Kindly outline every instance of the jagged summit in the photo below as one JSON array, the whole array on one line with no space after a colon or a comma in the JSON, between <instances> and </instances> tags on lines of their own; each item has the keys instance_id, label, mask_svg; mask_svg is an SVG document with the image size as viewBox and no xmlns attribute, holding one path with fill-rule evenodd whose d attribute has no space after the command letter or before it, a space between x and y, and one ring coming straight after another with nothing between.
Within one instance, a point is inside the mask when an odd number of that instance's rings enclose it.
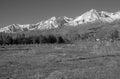
<instances>
[{"instance_id":1,"label":"jagged summit","mask_svg":"<svg viewBox=\"0 0 120 79\"><path fill-rule=\"evenodd\" d=\"M44 21L44 20L35 24L22 24L24 25L19 24L15 24L9 25L0 29L0 32L5 32L9 33L13 32L11 33L22 31L37 30L35 29L41 30L45 30L49 29L58 28L62 26L77 26L82 24L93 23L97 22L98 21L105 23L111 23L115 21L116 20L120 20L120 11L112 13L111 13L104 11L98 11L94 9L90 9L92 10L88 11L81 15L73 19L74 18L69 18L65 16L56 18L55 16L54 16L49 19Z\"/></svg>"},{"instance_id":2,"label":"jagged summit","mask_svg":"<svg viewBox=\"0 0 120 79\"><path fill-rule=\"evenodd\" d=\"M79 16L73 20L79 24L87 23L88 22L92 22L98 19L99 19L99 15L97 11L94 9L91 10L85 13L80 16Z\"/></svg>"},{"instance_id":3,"label":"jagged summit","mask_svg":"<svg viewBox=\"0 0 120 79\"><path fill-rule=\"evenodd\" d=\"M45 21L40 21L42 22L38 23L38 29L48 29L57 28L58 26L56 23L56 17L53 17Z\"/></svg>"}]
</instances>

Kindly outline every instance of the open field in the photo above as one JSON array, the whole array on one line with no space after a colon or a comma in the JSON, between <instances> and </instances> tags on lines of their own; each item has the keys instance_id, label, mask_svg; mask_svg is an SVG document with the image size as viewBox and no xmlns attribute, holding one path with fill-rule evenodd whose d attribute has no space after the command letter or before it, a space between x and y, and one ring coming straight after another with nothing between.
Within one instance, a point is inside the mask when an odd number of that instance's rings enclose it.
<instances>
[{"instance_id":1,"label":"open field","mask_svg":"<svg viewBox=\"0 0 120 79\"><path fill-rule=\"evenodd\" d=\"M104 44L89 42L81 42L83 43L69 44L62 44L58 45L56 44L50 45L52 44L46 45L48 44L38 45L16 45L0 46L0 79L120 79L120 42L111 43L107 45L108 44Z\"/></svg>"}]
</instances>

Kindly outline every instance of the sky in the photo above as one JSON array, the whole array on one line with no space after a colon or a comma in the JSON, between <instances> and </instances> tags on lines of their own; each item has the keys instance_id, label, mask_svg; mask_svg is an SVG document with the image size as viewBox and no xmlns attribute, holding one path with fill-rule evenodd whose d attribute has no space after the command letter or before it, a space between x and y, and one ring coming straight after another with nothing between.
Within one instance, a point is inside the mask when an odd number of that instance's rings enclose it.
<instances>
[{"instance_id":1,"label":"sky","mask_svg":"<svg viewBox=\"0 0 120 79\"><path fill-rule=\"evenodd\" d=\"M52 17L53 16L59 17L62 16L66 16L72 18L79 16L87 11L92 10L90 9L95 9L99 11L115 12L120 11L120 0L0 0L0 28L12 24L33 24L41 21L42 20L46 20Z\"/></svg>"}]
</instances>

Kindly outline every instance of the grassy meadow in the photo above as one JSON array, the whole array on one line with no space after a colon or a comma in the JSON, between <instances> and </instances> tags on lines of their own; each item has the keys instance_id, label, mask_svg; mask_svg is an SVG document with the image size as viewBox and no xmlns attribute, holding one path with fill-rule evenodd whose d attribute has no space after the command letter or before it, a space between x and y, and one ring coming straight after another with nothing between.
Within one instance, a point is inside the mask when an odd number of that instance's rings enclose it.
<instances>
[{"instance_id":1,"label":"grassy meadow","mask_svg":"<svg viewBox=\"0 0 120 79\"><path fill-rule=\"evenodd\" d=\"M0 46L0 79L120 79L120 42L116 42L112 43L108 42L109 43L88 42L79 42L81 43L69 44L43 44L20 45L5 45Z\"/></svg>"}]
</instances>

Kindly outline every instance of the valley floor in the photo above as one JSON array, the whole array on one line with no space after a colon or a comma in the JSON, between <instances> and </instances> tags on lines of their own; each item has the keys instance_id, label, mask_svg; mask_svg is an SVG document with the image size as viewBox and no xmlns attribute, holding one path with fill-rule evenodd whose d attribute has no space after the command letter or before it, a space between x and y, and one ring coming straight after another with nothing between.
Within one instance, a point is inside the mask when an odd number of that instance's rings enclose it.
<instances>
[{"instance_id":1,"label":"valley floor","mask_svg":"<svg viewBox=\"0 0 120 79\"><path fill-rule=\"evenodd\" d=\"M120 42L111 43L107 43L103 44L92 42L81 42L83 43L69 44L59 44L61 45L54 44L32 45L16 45L0 46L0 79L120 79Z\"/></svg>"}]
</instances>

